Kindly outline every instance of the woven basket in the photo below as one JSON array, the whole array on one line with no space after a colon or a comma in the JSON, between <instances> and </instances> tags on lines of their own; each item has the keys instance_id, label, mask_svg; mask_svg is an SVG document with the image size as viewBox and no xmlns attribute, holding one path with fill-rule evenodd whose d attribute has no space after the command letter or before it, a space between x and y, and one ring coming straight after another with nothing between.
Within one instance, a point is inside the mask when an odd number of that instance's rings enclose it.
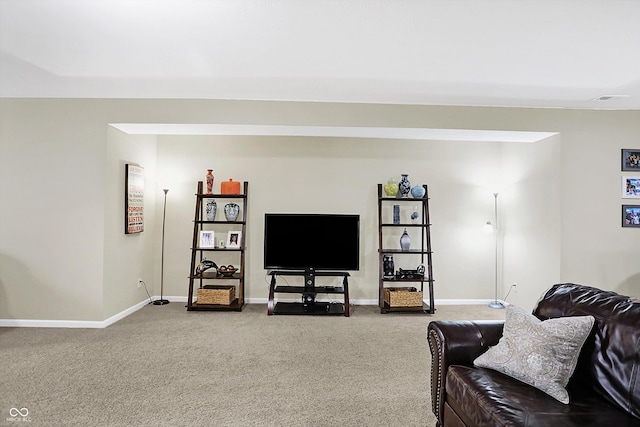
<instances>
[{"instance_id":1,"label":"woven basket","mask_svg":"<svg viewBox=\"0 0 640 427\"><path fill-rule=\"evenodd\" d=\"M223 286L207 285L203 288L197 290L197 298L196 303L201 304L206 304L229 305L235 300L235 286Z\"/></svg>"},{"instance_id":2,"label":"woven basket","mask_svg":"<svg viewBox=\"0 0 640 427\"><path fill-rule=\"evenodd\" d=\"M415 307L423 305L423 292L413 287L389 287L384 289L384 302L390 307Z\"/></svg>"}]
</instances>

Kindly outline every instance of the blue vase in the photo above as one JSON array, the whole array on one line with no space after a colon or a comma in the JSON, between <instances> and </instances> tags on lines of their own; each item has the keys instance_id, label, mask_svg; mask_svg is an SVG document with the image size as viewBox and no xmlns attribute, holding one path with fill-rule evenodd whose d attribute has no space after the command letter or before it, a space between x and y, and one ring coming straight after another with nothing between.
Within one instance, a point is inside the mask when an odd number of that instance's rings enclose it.
<instances>
[{"instance_id":1,"label":"blue vase","mask_svg":"<svg viewBox=\"0 0 640 427\"><path fill-rule=\"evenodd\" d=\"M411 195L415 198L423 198L425 195L426 191L424 187L420 185L415 185L411 190Z\"/></svg>"},{"instance_id":2,"label":"blue vase","mask_svg":"<svg viewBox=\"0 0 640 427\"><path fill-rule=\"evenodd\" d=\"M399 189L402 198L408 198L411 189L411 185L409 180L408 179L408 174L402 174L401 177L402 177L400 182L399 183Z\"/></svg>"},{"instance_id":3,"label":"blue vase","mask_svg":"<svg viewBox=\"0 0 640 427\"><path fill-rule=\"evenodd\" d=\"M393 205L393 224L400 224L400 206L398 205Z\"/></svg>"}]
</instances>

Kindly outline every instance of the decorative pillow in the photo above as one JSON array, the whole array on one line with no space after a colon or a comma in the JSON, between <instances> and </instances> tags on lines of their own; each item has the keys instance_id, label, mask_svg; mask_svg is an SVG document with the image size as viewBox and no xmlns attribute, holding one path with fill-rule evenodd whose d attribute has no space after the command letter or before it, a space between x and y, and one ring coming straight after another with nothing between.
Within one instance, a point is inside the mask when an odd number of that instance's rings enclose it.
<instances>
[{"instance_id":1,"label":"decorative pillow","mask_svg":"<svg viewBox=\"0 0 640 427\"><path fill-rule=\"evenodd\" d=\"M575 368L580 351L593 326L595 320L593 316L562 317L542 321L519 307L510 304L506 309L506 318L503 335L498 343L474 360L474 366L489 368L508 375L543 391L564 404L569 404L569 396L565 388Z\"/></svg>"}]
</instances>

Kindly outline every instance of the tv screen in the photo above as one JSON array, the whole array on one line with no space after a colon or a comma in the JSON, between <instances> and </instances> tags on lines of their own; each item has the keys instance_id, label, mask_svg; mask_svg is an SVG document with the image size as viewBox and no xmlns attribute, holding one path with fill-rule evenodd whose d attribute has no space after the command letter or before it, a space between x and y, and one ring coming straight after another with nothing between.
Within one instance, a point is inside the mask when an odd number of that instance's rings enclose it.
<instances>
[{"instance_id":1,"label":"tv screen","mask_svg":"<svg viewBox=\"0 0 640 427\"><path fill-rule=\"evenodd\" d=\"M265 216L264 233L264 269L303 270L307 269L347 271L359 270L359 215L349 214L298 214L268 213Z\"/></svg>"}]
</instances>

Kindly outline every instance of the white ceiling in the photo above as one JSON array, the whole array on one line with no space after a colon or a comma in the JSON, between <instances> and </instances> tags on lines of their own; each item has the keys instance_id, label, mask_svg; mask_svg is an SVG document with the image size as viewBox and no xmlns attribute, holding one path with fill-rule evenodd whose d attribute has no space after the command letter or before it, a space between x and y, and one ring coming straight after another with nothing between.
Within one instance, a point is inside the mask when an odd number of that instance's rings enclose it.
<instances>
[{"instance_id":1,"label":"white ceiling","mask_svg":"<svg viewBox=\"0 0 640 427\"><path fill-rule=\"evenodd\" d=\"M145 0L0 0L0 97L178 98L283 100L450 105L476 105L565 108L640 109L640 1L626 0ZM603 95L624 95L608 101L593 100Z\"/></svg>"}]
</instances>

